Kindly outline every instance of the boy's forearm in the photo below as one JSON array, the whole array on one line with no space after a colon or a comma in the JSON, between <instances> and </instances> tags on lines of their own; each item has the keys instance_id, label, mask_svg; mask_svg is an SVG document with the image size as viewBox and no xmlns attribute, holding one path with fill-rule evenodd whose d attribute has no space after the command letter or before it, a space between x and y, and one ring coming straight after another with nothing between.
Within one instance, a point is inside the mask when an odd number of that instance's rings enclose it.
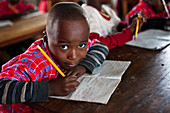
<instances>
[{"instance_id":1,"label":"boy's forearm","mask_svg":"<svg viewBox=\"0 0 170 113\"><path fill-rule=\"evenodd\" d=\"M117 31L120 32L125 28L128 26L127 22L121 21L120 22L117 26Z\"/></svg>"},{"instance_id":2,"label":"boy's forearm","mask_svg":"<svg viewBox=\"0 0 170 113\"><path fill-rule=\"evenodd\" d=\"M99 41L104 43L105 44L106 44L109 49L112 49L116 47L124 45L125 43L131 40L132 40L133 36L133 35L130 29L129 28L125 28L121 31L123 32L119 32L112 35L102 36L98 35L100 34L94 33L90 33L90 38L91 40L95 39L99 40Z\"/></svg>"},{"instance_id":3,"label":"boy's forearm","mask_svg":"<svg viewBox=\"0 0 170 113\"><path fill-rule=\"evenodd\" d=\"M83 65L88 71L88 72L92 73L92 72L94 69L95 68L99 66L103 63L106 58L106 57L108 54L109 50L107 46L103 43L99 42L98 42L94 44L93 44L89 50L86 56L79 64L79 65Z\"/></svg>"},{"instance_id":4,"label":"boy's forearm","mask_svg":"<svg viewBox=\"0 0 170 113\"><path fill-rule=\"evenodd\" d=\"M16 81L9 80L5 79L0 79L0 84L1 88L0 95L0 104L9 104L25 102L43 102L47 100L48 96L48 83L47 81L35 82Z\"/></svg>"}]
</instances>

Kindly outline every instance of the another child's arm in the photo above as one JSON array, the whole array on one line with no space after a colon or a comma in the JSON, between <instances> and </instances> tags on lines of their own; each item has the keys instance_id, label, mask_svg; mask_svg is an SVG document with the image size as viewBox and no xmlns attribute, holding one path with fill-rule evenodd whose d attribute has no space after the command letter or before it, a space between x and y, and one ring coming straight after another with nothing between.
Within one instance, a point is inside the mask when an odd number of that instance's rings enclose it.
<instances>
[{"instance_id":1,"label":"another child's arm","mask_svg":"<svg viewBox=\"0 0 170 113\"><path fill-rule=\"evenodd\" d=\"M117 26L117 31L120 32L129 25L127 24L129 23L122 21L121 20Z\"/></svg>"},{"instance_id":2,"label":"another child's arm","mask_svg":"<svg viewBox=\"0 0 170 113\"><path fill-rule=\"evenodd\" d=\"M147 22L147 20L146 16L142 13L138 13L138 14L135 18L134 16L132 20L131 18L132 21L130 25L128 27L134 35L135 28L136 30L136 23L138 18L139 20L139 30L141 30L141 29L143 25L143 24ZM139 16L138 17L138 15L139 15Z\"/></svg>"},{"instance_id":3,"label":"another child's arm","mask_svg":"<svg viewBox=\"0 0 170 113\"><path fill-rule=\"evenodd\" d=\"M110 49L120 46L124 45L125 43L131 40L132 40L133 36L135 30L136 22L137 19L134 19L134 20L128 27L123 29L122 32L119 32L112 35L102 36L98 35L100 34L95 33L91 33L89 37L91 38L89 39L97 39L101 42L102 42L107 45L109 49ZM140 17L140 21L139 26L140 24L139 29L140 29L143 23L143 17Z\"/></svg>"},{"instance_id":4,"label":"another child's arm","mask_svg":"<svg viewBox=\"0 0 170 113\"><path fill-rule=\"evenodd\" d=\"M65 72L67 76L72 75L74 75L78 77L82 76L83 74L87 72L92 73L92 72L94 69L102 64L106 58L106 57L108 54L109 50L107 46L103 43L99 42L96 42L96 43L92 45L87 53L86 57L75 67L69 70L65 71Z\"/></svg>"}]
</instances>

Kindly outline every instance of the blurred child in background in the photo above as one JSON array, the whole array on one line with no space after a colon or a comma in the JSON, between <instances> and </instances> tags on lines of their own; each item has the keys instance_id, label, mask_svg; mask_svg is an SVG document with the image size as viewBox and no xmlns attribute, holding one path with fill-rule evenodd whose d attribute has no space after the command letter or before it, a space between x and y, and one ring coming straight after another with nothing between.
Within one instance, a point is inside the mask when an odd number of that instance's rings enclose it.
<instances>
[{"instance_id":1,"label":"blurred child in background","mask_svg":"<svg viewBox=\"0 0 170 113\"><path fill-rule=\"evenodd\" d=\"M0 1L0 19L12 19L17 17L25 13L27 13L35 10L36 7L32 4L28 4L24 2L26 1L22 0L4 0Z\"/></svg>"},{"instance_id":2,"label":"blurred child in background","mask_svg":"<svg viewBox=\"0 0 170 113\"><path fill-rule=\"evenodd\" d=\"M166 30L167 27L170 26L170 18L165 10L162 0L139 0L139 2L127 15L125 21L128 22L130 21L131 16L137 14L139 12L141 12L146 15L147 19L148 18L146 23L143 24L145 25L143 25L141 30L151 29L151 28L155 29L159 29ZM167 7L169 11L167 12L170 12L170 7L168 4ZM169 1L170 3L170 0L165 0L165 1L167 5Z\"/></svg>"},{"instance_id":3,"label":"blurred child in background","mask_svg":"<svg viewBox=\"0 0 170 113\"><path fill-rule=\"evenodd\" d=\"M83 8L86 12L88 16L90 26L90 30L91 34L93 32L99 33L102 36L112 35L112 37L119 39L118 42L119 43L123 42L121 41L123 40L127 40L125 41L132 39L135 28L136 21L135 18L131 25L129 25L126 23L120 20L120 18L116 15L115 11L105 4L110 4L111 2L111 0L87 0L87 4L83 4L82 6ZM142 26L144 19L143 17L140 17L140 27Z\"/></svg>"}]
</instances>

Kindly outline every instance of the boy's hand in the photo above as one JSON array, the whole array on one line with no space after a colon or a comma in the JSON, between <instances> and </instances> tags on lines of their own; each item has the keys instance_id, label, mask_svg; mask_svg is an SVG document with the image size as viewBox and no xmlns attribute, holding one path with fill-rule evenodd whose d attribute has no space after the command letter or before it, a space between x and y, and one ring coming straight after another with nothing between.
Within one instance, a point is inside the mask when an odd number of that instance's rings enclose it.
<instances>
[{"instance_id":1,"label":"boy's hand","mask_svg":"<svg viewBox=\"0 0 170 113\"><path fill-rule=\"evenodd\" d=\"M66 76L77 76L78 78L81 77L85 72L86 74L86 70L87 71L85 67L81 65L79 65L75 66L75 67L68 70L65 70L64 72Z\"/></svg>"},{"instance_id":2,"label":"boy's hand","mask_svg":"<svg viewBox=\"0 0 170 113\"><path fill-rule=\"evenodd\" d=\"M69 76L64 78L60 76L57 77L57 79L49 81L49 96L65 96L69 94L71 92L72 92L76 90L76 87L78 87L79 83L77 80L78 77L74 76Z\"/></svg>"},{"instance_id":3,"label":"boy's hand","mask_svg":"<svg viewBox=\"0 0 170 113\"><path fill-rule=\"evenodd\" d=\"M147 18L145 14L141 11L139 12L138 12L134 14L131 16L130 15L129 24L130 24L138 17L138 13L140 15L140 19L141 17L144 23L145 22L147 21Z\"/></svg>"},{"instance_id":4,"label":"boy's hand","mask_svg":"<svg viewBox=\"0 0 170 113\"><path fill-rule=\"evenodd\" d=\"M140 16L134 18L132 22L128 27L131 31L134 35L134 33L136 28L136 24L138 18L139 20L139 32L141 28L143 24L143 23L147 21L146 17L142 14L144 13L140 14L142 13L139 14Z\"/></svg>"}]
</instances>

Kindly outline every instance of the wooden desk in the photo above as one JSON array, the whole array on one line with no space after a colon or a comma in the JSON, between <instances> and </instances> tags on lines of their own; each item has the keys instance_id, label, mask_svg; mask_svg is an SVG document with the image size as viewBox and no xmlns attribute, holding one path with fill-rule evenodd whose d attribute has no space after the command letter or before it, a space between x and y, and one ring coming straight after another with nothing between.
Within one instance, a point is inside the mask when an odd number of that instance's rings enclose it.
<instances>
[{"instance_id":1,"label":"wooden desk","mask_svg":"<svg viewBox=\"0 0 170 113\"><path fill-rule=\"evenodd\" d=\"M32 38L38 34L42 34L42 31L45 29L46 23L47 14L45 14L31 18L27 19L20 19L13 22L14 24L13 26L3 27L0 28L0 48L7 46L11 44L12 44L25 40L29 38Z\"/></svg>"},{"instance_id":2,"label":"wooden desk","mask_svg":"<svg viewBox=\"0 0 170 113\"><path fill-rule=\"evenodd\" d=\"M130 66L123 76L122 80L106 105L93 103L73 101L62 100L54 99L49 99L49 101L45 103L32 103L28 105L35 109L37 113L54 113L52 112L59 113L159 113L170 113L170 46L161 51L156 51L139 48L125 45L124 46L117 48L111 50L107 59L111 60L132 61Z\"/></svg>"}]
</instances>

